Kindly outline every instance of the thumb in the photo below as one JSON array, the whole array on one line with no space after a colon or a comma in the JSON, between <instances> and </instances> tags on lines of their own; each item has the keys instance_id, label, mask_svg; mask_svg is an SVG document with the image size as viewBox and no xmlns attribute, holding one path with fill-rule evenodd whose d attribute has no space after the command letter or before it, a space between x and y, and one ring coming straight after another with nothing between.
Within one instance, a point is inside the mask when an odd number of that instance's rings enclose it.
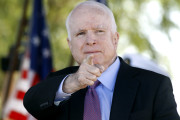
<instances>
[{"instance_id":1,"label":"thumb","mask_svg":"<svg viewBox=\"0 0 180 120\"><path fill-rule=\"evenodd\" d=\"M91 54L90 56L89 54L83 62L89 64L90 65L94 65L93 61L94 55Z\"/></svg>"}]
</instances>

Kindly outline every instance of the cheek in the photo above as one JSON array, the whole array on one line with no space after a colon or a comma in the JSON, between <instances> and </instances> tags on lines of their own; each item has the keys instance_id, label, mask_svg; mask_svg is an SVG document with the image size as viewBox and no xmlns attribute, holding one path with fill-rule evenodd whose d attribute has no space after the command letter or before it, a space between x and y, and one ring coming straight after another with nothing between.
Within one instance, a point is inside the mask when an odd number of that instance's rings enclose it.
<instances>
[{"instance_id":1,"label":"cheek","mask_svg":"<svg viewBox=\"0 0 180 120\"><path fill-rule=\"evenodd\" d=\"M103 40L101 44L103 44L101 45L105 47L105 49L109 48L107 49L113 49L115 46L116 45L112 42L115 42L111 39L114 39L109 35L101 39Z\"/></svg>"},{"instance_id":2,"label":"cheek","mask_svg":"<svg viewBox=\"0 0 180 120\"><path fill-rule=\"evenodd\" d=\"M82 42L74 41L73 40L71 48L71 52L73 56L76 61L76 62L81 63L83 58L83 55L82 50L83 46Z\"/></svg>"},{"instance_id":3,"label":"cheek","mask_svg":"<svg viewBox=\"0 0 180 120\"><path fill-rule=\"evenodd\" d=\"M104 44L104 48L103 46L105 53L103 54L106 54L108 56L113 56L116 52L116 48L115 43L114 45L112 41L110 41L105 43Z\"/></svg>"},{"instance_id":4,"label":"cheek","mask_svg":"<svg viewBox=\"0 0 180 120\"><path fill-rule=\"evenodd\" d=\"M77 41L78 40L74 40L72 43L72 51L79 51L82 47L82 43Z\"/></svg>"}]
</instances>

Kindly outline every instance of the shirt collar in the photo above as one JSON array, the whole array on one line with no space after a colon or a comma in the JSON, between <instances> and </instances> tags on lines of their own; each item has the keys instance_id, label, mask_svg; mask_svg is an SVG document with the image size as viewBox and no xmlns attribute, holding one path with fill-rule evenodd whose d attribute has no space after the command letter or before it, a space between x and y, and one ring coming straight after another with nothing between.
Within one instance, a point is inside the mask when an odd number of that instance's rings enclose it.
<instances>
[{"instance_id":1,"label":"shirt collar","mask_svg":"<svg viewBox=\"0 0 180 120\"><path fill-rule=\"evenodd\" d=\"M113 91L114 89L114 87L117 76L120 66L120 61L118 57L117 57L114 63L109 66L106 71L103 72L99 78L98 76L98 80L106 87L110 90Z\"/></svg>"}]
</instances>

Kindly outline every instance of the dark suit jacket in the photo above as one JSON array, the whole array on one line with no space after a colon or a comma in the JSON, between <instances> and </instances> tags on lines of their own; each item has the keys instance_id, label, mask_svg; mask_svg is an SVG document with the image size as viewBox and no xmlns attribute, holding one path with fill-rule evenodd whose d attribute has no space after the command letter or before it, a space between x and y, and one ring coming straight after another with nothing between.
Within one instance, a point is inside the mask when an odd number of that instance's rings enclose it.
<instances>
[{"instance_id":1,"label":"dark suit jacket","mask_svg":"<svg viewBox=\"0 0 180 120\"><path fill-rule=\"evenodd\" d=\"M137 68L131 67L128 65L120 58L121 64L118 74L115 86L114 91L111 110L110 116L110 120L180 120L179 116L176 109L176 104L174 99L172 87L171 82L169 78L159 74L150 71L144 70ZM63 101L57 106L54 105L54 99L60 83L65 76L69 74L77 71L78 67L70 67L50 74L45 81L44 81L29 89L24 98L24 105L27 110L35 117L42 120L83 120L84 99L87 88L80 90L76 92L67 100Z\"/></svg>"}]
</instances>

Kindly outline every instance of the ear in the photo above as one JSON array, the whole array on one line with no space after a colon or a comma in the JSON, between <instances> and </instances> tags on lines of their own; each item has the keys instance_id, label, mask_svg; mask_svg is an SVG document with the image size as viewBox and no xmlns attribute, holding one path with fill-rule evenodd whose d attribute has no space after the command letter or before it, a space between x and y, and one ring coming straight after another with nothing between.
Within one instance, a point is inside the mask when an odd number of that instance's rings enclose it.
<instances>
[{"instance_id":1,"label":"ear","mask_svg":"<svg viewBox=\"0 0 180 120\"><path fill-rule=\"evenodd\" d=\"M119 39L119 33L117 32L116 31L113 37L113 43L117 49L117 47Z\"/></svg>"},{"instance_id":2,"label":"ear","mask_svg":"<svg viewBox=\"0 0 180 120\"><path fill-rule=\"evenodd\" d=\"M70 49L70 51L72 47L71 42L69 38L67 38L68 45Z\"/></svg>"}]
</instances>

